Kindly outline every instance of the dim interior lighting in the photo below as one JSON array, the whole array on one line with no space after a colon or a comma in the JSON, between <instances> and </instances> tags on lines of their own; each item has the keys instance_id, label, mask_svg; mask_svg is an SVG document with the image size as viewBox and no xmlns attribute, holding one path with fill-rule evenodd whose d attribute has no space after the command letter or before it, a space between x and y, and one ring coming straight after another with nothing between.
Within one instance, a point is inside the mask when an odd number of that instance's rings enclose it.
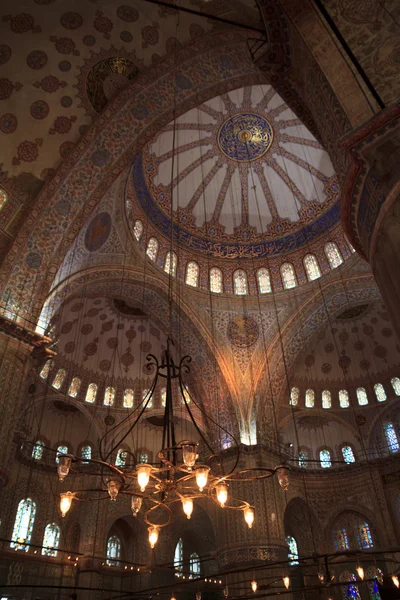
<instances>
[{"instance_id":1,"label":"dim interior lighting","mask_svg":"<svg viewBox=\"0 0 400 600\"><path fill-rule=\"evenodd\" d=\"M218 502L220 503L221 507L224 507L227 501L228 497L228 487L226 483L219 483L216 487L216 491Z\"/></svg>"},{"instance_id":2,"label":"dim interior lighting","mask_svg":"<svg viewBox=\"0 0 400 600\"><path fill-rule=\"evenodd\" d=\"M151 465L147 464L141 464L137 466L137 478L138 484L141 490L141 492L144 492L147 485L148 485L150 478L150 474L152 469Z\"/></svg>"},{"instance_id":3,"label":"dim interior lighting","mask_svg":"<svg viewBox=\"0 0 400 600\"><path fill-rule=\"evenodd\" d=\"M71 507L72 501L74 498L75 494L69 491L68 492L62 493L60 495L60 509L62 517L65 517L67 513L70 509Z\"/></svg>"},{"instance_id":4,"label":"dim interior lighting","mask_svg":"<svg viewBox=\"0 0 400 600\"><path fill-rule=\"evenodd\" d=\"M196 600L201 600L202 596L202 595L201 591L197 591L196 594Z\"/></svg>"},{"instance_id":5,"label":"dim interior lighting","mask_svg":"<svg viewBox=\"0 0 400 600\"><path fill-rule=\"evenodd\" d=\"M318 572L318 576L320 583L324 584L325 576L324 572L320 571Z\"/></svg>"},{"instance_id":6,"label":"dim interior lighting","mask_svg":"<svg viewBox=\"0 0 400 600\"><path fill-rule=\"evenodd\" d=\"M284 583L286 589L289 589L290 585L290 578L287 576L286 575L283 579L283 583Z\"/></svg>"},{"instance_id":7,"label":"dim interior lighting","mask_svg":"<svg viewBox=\"0 0 400 600\"><path fill-rule=\"evenodd\" d=\"M392 580L395 586L398 588L400 587L400 583L399 578L396 574L392 575Z\"/></svg>"},{"instance_id":8,"label":"dim interior lighting","mask_svg":"<svg viewBox=\"0 0 400 600\"><path fill-rule=\"evenodd\" d=\"M364 578L364 570L362 566L360 565L359 564L356 568L359 577L362 581Z\"/></svg>"},{"instance_id":9,"label":"dim interior lighting","mask_svg":"<svg viewBox=\"0 0 400 600\"><path fill-rule=\"evenodd\" d=\"M251 587L253 592L255 593L257 590L257 582L254 578L251 583Z\"/></svg>"},{"instance_id":10,"label":"dim interior lighting","mask_svg":"<svg viewBox=\"0 0 400 600\"><path fill-rule=\"evenodd\" d=\"M148 528L149 536L149 541L151 548L155 548L154 547L158 540L159 534L159 528L156 526L151 526Z\"/></svg>"},{"instance_id":11,"label":"dim interior lighting","mask_svg":"<svg viewBox=\"0 0 400 600\"><path fill-rule=\"evenodd\" d=\"M210 468L206 466L200 466L195 469L196 479L196 483L198 487L200 492L202 492L207 484L208 478L208 476Z\"/></svg>"},{"instance_id":12,"label":"dim interior lighting","mask_svg":"<svg viewBox=\"0 0 400 600\"><path fill-rule=\"evenodd\" d=\"M176 600L175 594L173 593L170 600Z\"/></svg>"},{"instance_id":13,"label":"dim interior lighting","mask_svg":"<svg viewBox=\"0 0 400 600\"><path fill-rule=\"evenodd\" d=\"M183 461L190 472L198 457L197 450L197 444L186 442L182 442L182 451Z\"/></svg>"},{"instance_id":14,"label":"dim interior lighting","mask_svg":"<svg viewBox=\"0 0 400 600\"><path fill-rule=\"evenodd\" d=\"M251 529L253 525L254 521L254 508L250 506L249 506L244 509L244 517L249 529Z\"/></svg>"},{"instance_id":15,"label":"dim interior lighting","mask_svg":"<svg viewBox=\"0 0 400 600\"><path fill-rule=\"evenodd\" d=\"M182 502L183 510L188 519L190 519L193 511L193 499L189 497L185 497L187 498L182 498Z\"/></svg>"},{"instance_id":16,"label":"dim interior lighting","mask_svg":"<svg viewBox=\"0 0 400 600\"><path fill-rule=\"evenodd\" d=\"M289 487L289 472L287 467L285 466L281 466L283 467L278 467L278 480L281 487L284 491L287 491Z\"/></svg>"},{"instance_id":17,"label":"dim interior lighting","mask_svg":"<svg viewBox=\"0 0 400 600\"><path fill-rule=\"evenodd\" d=\"M141 508L143 499L139 496L132 496L131 503L131 509L134 517L136 517L139 512Z\"/></svg>"},{"instance_id":18,"label":"dim interior lighting","mask_svg":"<svg viewBox=\"0 0 400 600\"><path fill-rule=\"evenodd\" d=\"M107 485L108 493L112 501L116 501L120 488L120 484L119 482L114 480L110 480Z\"/></svg>"},{"instance_id":19,"label":"dim interior lighting","mask_svg":"<svg viewBox=\"0 0 400 600\"><path fill-rule=\"evenodd\" d=\"M223 590L223 594L225 599L227 599L229 594L229 590L228 585L225 585L224 589Z\"/></svg>"},{"instance_id":20,"label":"dim interior lighting","mask_svg":"<svg viewBox=\"0 0 400 600\"><path fill-rule=\"evenodd\" d=\"M58 464L57 471L59 479L59 481L64 481L65 478L69 473L71 465L72 459L69 455L63 455L58 457Z\"/></svg>"}]
</instances>

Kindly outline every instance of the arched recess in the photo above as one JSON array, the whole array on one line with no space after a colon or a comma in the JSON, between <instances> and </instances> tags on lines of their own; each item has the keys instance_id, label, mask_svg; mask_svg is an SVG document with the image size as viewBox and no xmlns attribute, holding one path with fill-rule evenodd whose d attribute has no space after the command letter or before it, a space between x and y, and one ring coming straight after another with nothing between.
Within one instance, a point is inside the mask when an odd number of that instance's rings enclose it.
<instances>
[{"instance_id":1,"label":"arched recess","mask_svg":"<svg viewBox=\"0 0 400 600\"><path fill-rule=\"evenodd\" d=\"M350 549L357 550L357 543L356 534L354 530L355 526L364 522L368 523L372 536L374 548L379 548L381 536L384 536L384 530L380 531L378 536L378 516L370 509L359 503L355 504L343 502L334 512L335 513L331 516L325 529L325 537L326 547L335 551L334 540L334 531L345 528L349 539Z\"/></svg>"},{"instance_id":2,"label":"arched recess","mask_svg":"<svg viewBox=\"0 0 400 600\"><path fill-rule=\"evenodd\" d=\"M381 405L375 415L371 425L368 445L371 457L386 457L390 455L398 455L397 451L391 451L385 432L385 425L391 422L400 447L400 408L395 400L395 403L390 403L383 409Z\"/></svg>"},{"instance_id":3,"label":"arched recess","mask_svg":"<svg viewBox=\"0 0 400 600\"><path fill-rule=\"evenodd\" d=\"M112 536L117 536L121 543L121 560L142 564L148 560L150 555L150 549L147 544L146 527L139 519L134 517L128 513L129 507L125 505L118 510L121 516L116 516L115 513L108 519L105 529L105 535L103 540L104 556L106 556L107 550L107 540Z\"/></svg>"},{"instance_id":4,"label":"arched recess","mask_svg":"<svg viewBox=\"0 0 400 600\"><path fill-rule=\"evenodd\" d=\"M290 500L286 507L284 515L284 523L285 537L291 536L296 540L300 556L311 556L314 552L318 552L320 548L320 525L313 511L303 498L299 496Z\"/></svg>"}]
</instances>

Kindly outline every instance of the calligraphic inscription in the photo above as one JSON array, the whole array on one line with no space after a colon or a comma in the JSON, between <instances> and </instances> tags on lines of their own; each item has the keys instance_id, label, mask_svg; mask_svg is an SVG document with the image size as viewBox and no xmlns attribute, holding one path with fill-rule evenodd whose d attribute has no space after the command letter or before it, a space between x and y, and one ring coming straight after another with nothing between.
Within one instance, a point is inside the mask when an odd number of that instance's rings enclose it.
<instances>
[{"instance_id":1,"label":"calligraphic inscription","mask_svg":"<svg viewBox=\"0 0 400 600\"><path fill-rule=\"evenodd\" d=\"M227 330L227 336L232 345L242 348L248 347L254 344L257 340L259 336L259 330L256 321L251 317L238 315L229 322Z\"/></svg>"},{"instance_id":2,"label":"calligraphic inscription","mask_svg":"<svg viewBox=\"0 0 400 600\"><path fill-rule=\"evenodd\" d=\"M254 113L241 113L233 116L226 120L222 125L219 131L217 140L219 148L224 155L230 159L237 161L244 162L252 161L261 158L268 151L272 144L273 140L273 128L266 118Z\"/></svg>"}]
</instances>

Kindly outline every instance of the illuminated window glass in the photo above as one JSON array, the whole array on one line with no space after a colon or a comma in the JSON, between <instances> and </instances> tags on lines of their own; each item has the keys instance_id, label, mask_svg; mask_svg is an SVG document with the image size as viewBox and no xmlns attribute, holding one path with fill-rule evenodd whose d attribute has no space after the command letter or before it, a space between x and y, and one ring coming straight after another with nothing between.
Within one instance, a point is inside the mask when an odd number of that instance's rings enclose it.
<instances>
[{"instance_id":1,"label":"illuminated window glass","mask_svg":"<svg viewBox=\"0 0 400 600\"><path fill-rule=\"evenodd\" d=\"M60 537L60 527L56 523L52 523L47 525L44 531L44 534L42 546L42 555L56 557L58 549Z\"/></svg>"},{"instance_id":2,"label":"illuminated window glass","mask_svg":"<svg viewBox=\"0 0 400 600\"><path fill-rule=\"evenodd\" d=\"M260 294L272 293L271 292L272 290L270 277L269 270L266 268L260 268L257 272L257 276L258 286Z\"/></svg>"},{"instance_id":3,"label":"illuminated window glass","mask_svg":"<svg viewBox=\"0 0 400 600\"><path fill-rule=\"evenodd\" d=\"M378 402L383 402L387 400L387 396L384 388L382 384L378 383L374 385L374 389Z\"/></svg>"},{"instance_id":4,"label":"illuminated window glass","mask_svg":"<svg viewBox=\"0 0 400 600\"><path fill-rule=\"evenodd\" d=\"M294 268L291 263L285 263L280 267L282 282L284 289L289 289L293 288L297 286L297 282Z\"/></svg>"},{"instance_id":5,"label":"illuminated window glass","mask_svg":"<svg viewBox=\"0 0 400 600\"><path fill-rule=\"evenodd\" d=\"M180 538L177 543L174 554L174 566L176 573L181 573L182 571L183 555L183 543L181 538Z\"/></svg>"},{"instance_id":6,"label":"illuminated window glass","mask_svg":"<svg viewBox=\"0 0 400 600\"><path fill-rule=\"evenodd\" d=\"M344 551L349 550L349 543L346 529L342 528L343 529L337 530L334 533L334 543L336 551Z\"/></svg>"},{"instance_id":7,"label":"illuminated window glass","mask_svg":"<svg viewBox=\"0 0 400 600\"><path fill-rule=\"evenodd\" d=\"M374 546L370 529L368 522L364 522L356 525L355 530L358 546L361 550L373 548Z\"/></svg>"},{"instance_id":8,"label":"illuminated window glass","mask_svg":"<svg viewBox=\"0 0 400 600\"><path fill-rule=\"evenodd\" d=\"M385 424L385 433L388 446L390 452L393 453L398 452L400 448L398 438L394 427L392 423L391 424L390 422Z\"/></svg>"},{"instance_id":9,"label":"illuminated window glass","mask_svg":"<svg viewBox=\"0 0 400 600\"><path fill-rule=\"evenodd\" d=\"M355 462L355 458L352 447L350 446L344 446L342 449L342 453L345 463L349 463L347 464L353 463Z\"/></svg>"},{"instance_id":10,"label":"illuminated window glass","mask_svg":"<svg viewBox=\"0 0 400 600\"><path fill-rule=\"evenodd\" d=\"M290 397L290 405L295 406L297 406L299 401L299 394L300 396L299 388L295 387L292 387Z\"/></svg>"},{"instance_id":11,"label":"illuminated window glass","mask_svg":"<svg viewBox=\"0 0 400 600\"><path fill-rule=\"evenodd\" d=\"M43 442L39 440L35 442L32 452L32 457L36 460L41 460L43 456L44 442Z\"/></svg>"},{"instance_id":12,"label":"illuminated window glass","mask_svg":"<svg viewBox=\"0 0 400 600\"><path fill-rule=\"evenodd\" d=\"M383 575L382 571L378 568L374 566L369 566L366 571L366 579L369 580L368 587L370 595L370 600L381 600L381 596L379 591L378 580L381 582L383 581Z\"/></svg>"},{"instance_id":13,"label":"illuminated window glass","mask_svg":"<svg viewBox=\"0 0 400 600\"><path fill-rule=\"evenodd\" d=\"M339 393L339 403L341 408L348 408L350 405L349 399L349 395L347 390L340 390Z\"/></svg>"},{"instance_id":14,"label":"illuminated window glass","mask_svg":"<svg viewBox=\"0 0 400 600\"><path fill-rule=\"evenodd\" d=\"M140 220L136 220L133 230L134 235L137 241L139 241L142 235L143 231L143 225L141 221Z\"/></svg>"},{"instance_id":15,"label":"illuminated window glass","mask_svg":"<svg viewBox=\"0 0 400 600\"><path fill-rule=\"evenodd\" d=\"M45 379L47 378L51 368L53 360L52 362L51 358L50 360L47 360L40 373L40 377L43 379Z\"/></svg>"},{"instance_id":16,"label":"illuminated window glass","mask_svg":"<svg viewBox=\"0 0 400 600\"><path fill-rule=\"evenodd\" d=\"M356 392L358 401L358 404L361 406L367 405L368 403L368 399L366 391L364 388L357 388Z\"/></svg>"},{"instance_id":17,"label":"illuminated window glass","mask_svg":"<svg viewBox=\"0 0 400 600\"><path fill-rule=\"evenodd\" d=\"M210 271L210 288L211 292L218 293L222 293L223 291L223 277L222 272L219 268L215 267L213 267Z\"/></svg>"},{"instance_id":18,"label":"illuminated window glass","mask_svg":"<svg viewBox=\"0 0 400 600\"><path fill-rule=\"evenodd\" d=\"M139 461L137 461L141 464L147 464L148 462L148 454L146 453L141 453L139 456Z\"/></svg>"},{"instance_id":19,"label":"illuminated window glass","mask_svg":"<svg viewBox=\"0 0 400 600\"><path fill-rule=\"evenodd\" d=\"M288 554L289 563L292 565L297 565L299 556L297 543L294 537L290 536L289 536L287 537L286 538L286 542L288 546L289 551Z\"/></svg>"},{"instance_id":20,"label":"illuminated window glass","mask_svg":"<svg viewBox=\"0 0 400 600\"><path fill-rule=\"evenodd\" d=\"M190 554L190 578L194 579L200 577L201 572L200 568L200 566L201 568L199 555L197 553L194 553Z\"/></svg>"},{"instance_id":21,"label":"illuminated window glass","mask_svg":"<svg viewBox=\"0 0 400 600\"><path fill-rule=\"evenodd\" d=\"M157 256L158 248L158 241L154 238L150 238L147 247L146 253L150 260L155 261Z\"/></svg>"},{"instance_id":22,"label":"illuminated window glass","mask_svg":"<svg viewBox=\"0 0 400 600\"><path fill-rule=\"evenodd\" d=\"M134 404L134 394L133 390L128 388L124 391L123 402L123 406L126 408L132 408Z\"/></svg>"},{"instance_id":23,"label":"illuminated window glass","mask_svg":"<svg viewBox=\"0 0 400 600\"><path fill-rule=\"evenodd\" d=\"M400 396L400 379L397 377L395 377L391 379L391 383L394 391L397 396Z\"/></svg>"},{"instance_id":24,"label":"illuminated window glass","mask_svg":"<svg viewBox=\"0 0 400 600\"><path fill-rule=\"evenodd\" d=\"M151 395L150 399L148 398L150 391L149 389L143 389L142 394L142 398L143 404L145 404L147 403L147 408L152 408L153 406L153 398Z\"/></svg>"},{"instance_id":25,"label":"illuminated window glass","mask_svg":"<svg viewBox=\"0 0 400 600\"><path fill-rule=\"evenodd\" d=\"M121 543L119 538L115 535L108 538L107 543L107 552L106 563L108 566L112 566L116 567L119 566L119 562L121 558Z\"/></svg>"},{"instance_id":26,"label":"illuminated window glass","mask_svg":"<svg viewBox=\"0 0 400 600\"><path fill-rule=\"evenodd\" d=\"M328 259L331 269L337 268L341 263L342 265L343 260L337 245L333 242L328 242L325 246L325 253Z\"/></svg>"},{"instance_id":27,"label":"illuminated window glass","mask_svg":"<svg viewBox=\"0 0 400 600\"><path fill-rule=\"evenodd\" d=\"M117 456L115 462L115 466L120 467L122 467L126 465L127 455L127 451L122 448L120 448L117 453Z\"/></svg>"},{"instance_id":28,"label":"illuminated window glass","mask_svg":"<svg viewBox=\"0 0 400 600\"><path fill-rule=\"evenodd\" d=\"M177 262L177 256L173 251L172 256L172 268L171 265L171 252L167 252L164 265L164 271L169 274L170 274L174 277L176 276Z\"/></svg>"},{"instance_id":29,"label":"illuminated window glass","mask_svg":"<svg viewBox=\"0 0 400 600\"><path fill-rule=\"evenodd\" d=\"M8 198L8 196L4 189L0 188L0 212L1 212L7 202Z\"/></svg>"},{"instance_id":30,"label":"illuminated window glass","mask_svg":"<svg viewBox=\"0 0 400 600\"><path fill-rule=\"evenodd\" d=\"M182 404L185 404L184 398L186 401L186 403L190 403L191 401L191 396L189 391L187 387L183 386L183 392L184 400L182 397Z\"/></svg>"},{"instance_id":31,"label":"illuminated window glass","mask_svg":"<svg viewBox=\"0 0 400 600\"><path fill-rule=\"evenodd\" d=\"M14 524L10 547L18 550L22 550L28 553L35 518L36 506L32 499L28 498L20 501L18 505L16 517Z\"/></svg>"},{"instance_id":32,"label":"illuminated window glass","mask_svg":"<svg viewBox=\"0 0 400 600\"><path fill-rule=\"evenodd\" d=\"M322 468L330 468L331 466L331 459L329 450L325 449L324 449L320 451L320 463Z\"/></svg>"},{"instance_id":33,"label":"illuminated window glass","mask_svg":"<svg viewBox=\"0 0 400 600\"><path fill-rule=\"evenodd\" d=\"M92 455L92 450L90 445L86 445L82 447L81 452L81 457L84 459L83 464L87 464L87 462L91 459Z\"/></svg>"},{"instance_id":34,"label":"illuminated window glass","mask_svg":"<svg viewBox=\"0 0 400 600\"><path fill-rule=\"evenodd\" d=\"M65 455L68 454L68 447L65 445L61 445L57 447L56 463L59 463L59 458L61 455Z\"/></svg>"},{"instance_id":35,"label":"illuminated window glass","mask_svg":"<svg viewBox=\"0 0 400 600\"><path fill-rule=\"evenodd\" d=\"M327 409L331 408L332 403L331 398L331 392L328 390L324 390L322 393L322 408Z\"/></svg>"},{"instance_id":36,"label":"illuminated window glass","mask_svg":"<svg viewBox=\"0 0 400 600\"><path fill-rule=\"evenodd\" d=\"M304 264L307 275L308 280L311 281L318 279L321 275L320 266L319 268L318 262L315 256L311 254L309 254L304 257Z\"/></svg>"},{"instance_id":37,"label":"illuminated window glass","mask_svg":"<svg viewBox=\"0 0 400 600\"><path fill-rule=\"evenodd\" d=\"M110 386L105 389L104 398L104 405L107 406L113 406L115 397L115 388L114 388Z\"/></svg>"},{"instance_id":38,"label":"illuminated window glass","mask_svg":"<svg viewBox=\"0 0 400 600\"><path fill-rule=\"evenodd\" d=\"M192 261L187 264L186 273L186 284L194 287L198 287L199 283L199 266L196 262Z\"/></svg>"},{"instance_id":39,"label":"illuminated window glass","mask_svg":"<svg viewBox=\"0 0 400 600\"><path fill-rule=\"evenodd\" d=\"M54 379L52 386L56 389L60 389L65 379L66 375L66 370L64 369L59 369Z\"/></svg>"},{"instance_id":40,"label":"illuminated window glass","mask_svg":"<svg viewBox=\"0 0 400 600\"><path fill-rule=\"evenodd\" d=\"M307 391L306 389L305 400L305 406L308 408L314 408L315 396L314 390L310 389L308 389Z\"/></svg>"},{"instance_id":41,"label":"illuminated window glass","mask_svg":"<svg viewBox=\"0 0 400 600\"><path fill-rule=\"evenodd\" d=\"M81 382L80 378L76 377L75 376L72 380L68 390L68 395L74 398L76 398L77 394L78 394L81 383Z\"/></svg>"},{"instance_id":42,"label":"illuminated window glass","mask_svg":"<svg viewBox=\"0 0 400 600\"><path fill-rule=\"evenodd\" d=\"M164 387L162 388L161 389L161 401L162 407L165 407L166 405L166 388Z\"/></svg>"},{"instance_id":43,"label":"illuminated window glass","mask_svg":"<svg viewBox=\"0 0 400 600\"><path fill-rule=\"evenodd\" d=\"M235 271L233 278L234 282L234 290L236 295L247 295L248 293L247 278L246 272L240 269Z\"/></svg>"},{"instance_id":44,"label":"illuminated window glass","mask_svg":"<svg viewBox=\"0 0 400 600\"><path fill-rule=\"evenodd\" d=\"M85 402L92 403L94 403L96 399L97 391L97 385L94 383L90 383L88 387L85 399Z\"/></svg>"},{"instance_id":45,"label":"illuminated window glass","mask_svg":"<svg viewBox=\"0 0 400 600\"><path fill-rule=\"evenodd\" d=\"M301 450L299 453L299 467L303 468L307 468L308 464L308 452L305 450Z\"/></svg>"},{"instance_id":46,"label":"illuminated window glass","mask_svg":"<svg viewBox=\"0 0 400 600\"><path fill-rule=\"evenodd\" d=\"M341 574L339 578L340 582L345 582L349 585L341 585L342 596L343 600L361 600L361 597L359 593L358 587L356 584L351 582L356 582L356 576L352 573L346 571Z\"/></svg>"}]
</instances>

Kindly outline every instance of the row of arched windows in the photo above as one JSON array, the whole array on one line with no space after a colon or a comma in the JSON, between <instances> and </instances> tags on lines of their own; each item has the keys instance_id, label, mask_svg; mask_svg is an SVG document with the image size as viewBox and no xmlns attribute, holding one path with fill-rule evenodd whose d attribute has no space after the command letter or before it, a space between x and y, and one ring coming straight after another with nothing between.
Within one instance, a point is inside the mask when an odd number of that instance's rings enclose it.
<instances>
[{"instance_id":1,"label":"row of arched windows","mask_svg":"<svg viewBox=\"0 0 400 600\"><path fill-rule=\"evenodd\" d=\"M31 498L27 498L20 501L18 505L10 546L12 549L28 552L34 524L36 512L36 504ZM41 554L47 556L56 557L58 552L60 537L60 527L55 523L50 523L45 526Z\"/></svg>"},{"instance_id":2,"label":"row of arched windows","mask_svg":"<svg viewBox=\"0 0 400 600\"><path fill-rule=\"evenodd\" d=\"M119 448L116 455L115 464L118 467L124 467L127 463L129 454L129 450L126 448ZM32 458L38 461L43 459L45 444L42 440L37 440L34 445L32 451ZM85 444L80 449L80 456L82 460L82 464L85 464L91 460L92 456L92 449L91 445ZM58 465L60 456L68 454L70 450L67 445L63 444L58 446L55 460ZM138 454L137 459L138 463L148 463L149 457L148 452L143 451Z\"/></svg>"},{"instance_id":3,"label":"row of arched windows","mask_svg":"<svg viewBox=\"0 0 400 600\"><path fill-rule=\"evenodd\" d=\"M382 383L378 383L373 386L377 402L383 402L387 400L387 394ZM338 392L339 408L348 408L350 405L350 398L348 390L341 390ZM323 409L328 409L332 407L332 394L330 390L323 390L321 394L321 405ZM368 404L368 395L366 389L362 387L356 389L357 402L359 406L364 406ZM305 408L315 408L315 391L312 389L307 389L305 393ZM298 387L292 387L290 397L289 404L292 406L298 406L300 399L300 391ZM391 380L391 384L394 392L397 396L400 396L400 379L394 376Z\"/></svg>"},{"instance_id":4,"label":"row of arched windows","mask_svg":"<svg viewBox=\"0 0 400 600\"><path fill-rule=\"evenodd\" d=\"M284 262L279 269L283 288L287 290L297 287L298 281L295 268L291 262ZM321 270L316 256L308 253L303 259L304 268L309 282L313 281L321 277ZM343 263L343 258L337 244L333 241L325 243L324 250L331 269L335 269ZM233 287L235 295L245 295L249 294L247 273L242 269L238 269L233 274ZM256 276L259 294L267 294L272 292L272 287L269 269L263 267L257 270ZM209 272L209 289L215 293L224 293L224 288L223 272L217 267L212 267ZM185 277L185 284L194 287L199 287L200 268L197 262L190 261L186 264ZM164 271L175 278L177 272L178 258L175 252L167 251L164 260ZM154 263L157 259L159 245L156 238L151 237L147 243L146 254ZM140 241L143 231L143 225L141 221L136 221L133 231L136 239ZM349 244L350 249L353 253L355 249Z\"/></svg>"}]
</instances>

